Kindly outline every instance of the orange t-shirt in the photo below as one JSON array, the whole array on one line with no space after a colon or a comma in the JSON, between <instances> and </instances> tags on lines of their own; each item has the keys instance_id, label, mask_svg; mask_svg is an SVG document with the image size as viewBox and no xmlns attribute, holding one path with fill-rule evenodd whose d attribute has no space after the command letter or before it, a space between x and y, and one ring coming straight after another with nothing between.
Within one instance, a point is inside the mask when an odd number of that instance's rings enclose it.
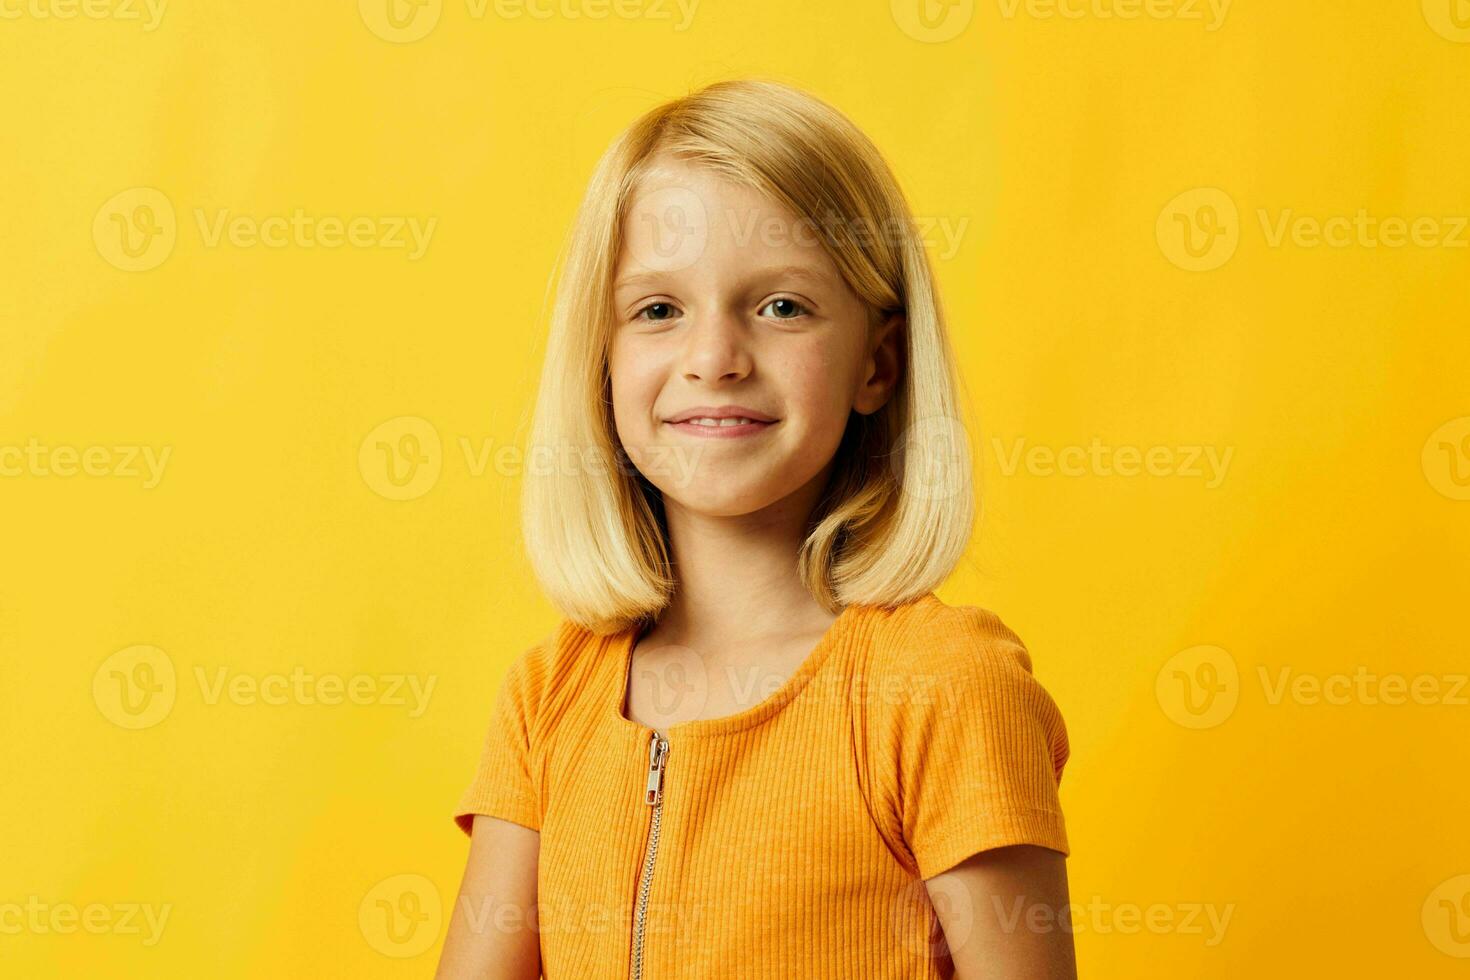
<instances>
[{"instance_id":1,"label":"orange t-shirt","mask_svg":"<svg viewBox=\"0 0 1470 980\"><path fill-rule=\"evenodd\" d=\"M995 613L973 606L949 606L931 592L899 607L848 605L799 668L765 700L730 716L674 724L657 733L624 715L630 657L638 630L599 635L567 621L513 663L497 697L478 769L454 816L468 834L474 813L494 816L541 831L535 920L547 980L711 978L942 978L951 974L940 928L922 882L982 850L1024 842L1070 853L1057 791L1070 748L1058 706L1032 674L1029 653Z\"/></svg>"}]
</instances>

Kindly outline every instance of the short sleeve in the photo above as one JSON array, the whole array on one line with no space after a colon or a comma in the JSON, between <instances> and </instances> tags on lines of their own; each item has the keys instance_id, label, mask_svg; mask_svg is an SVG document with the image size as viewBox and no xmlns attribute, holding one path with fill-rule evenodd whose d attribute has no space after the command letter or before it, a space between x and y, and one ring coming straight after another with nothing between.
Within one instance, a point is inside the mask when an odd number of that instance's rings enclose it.
<instances>
[{"instance_id":1,"label":"short sleeve","mask_svg":"<svg viewBox=\"0 0 1470 980\"><path fill-rule=\"evenodd\" d=\"M1007 845L1033 844L1070 854L1059 796L1060 779L1069 753L1067 733L1058 707L1033 674L1029 652L995 614L977 607L945 607L940 614L908 636L912 647L896 654L883 690L876 692L870 712L869 744L874 816L890 845L910 861L923 880L943 872L978 852Z\"/></svg>"},{"instance_id":2,"label":"short sleeve","mask_svg":"<svg viewBox=\"0 0 1470 980\"><path fill-rule=\"evenodd\" d=\"M469 785L460 798L453 818L464 834L471 834L474 814L493 816L536 830L540 828L539 781L533 741L533 722L538 674L533 659L540 648L540 644L521 655L508 670L493 704L488 731L484 740L477 768Z\"/></svg>"}]
</instances>

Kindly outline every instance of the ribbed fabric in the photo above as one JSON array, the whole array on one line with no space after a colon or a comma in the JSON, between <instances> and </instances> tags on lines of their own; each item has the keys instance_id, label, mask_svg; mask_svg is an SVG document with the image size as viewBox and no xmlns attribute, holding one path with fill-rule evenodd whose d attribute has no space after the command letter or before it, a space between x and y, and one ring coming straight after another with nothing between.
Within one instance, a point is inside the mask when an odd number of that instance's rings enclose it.
<instances>
[{"instance_id":1,"label":"ribbed fabric","mask_svg":"<svg viewBox=\"0 0 1470 980\"><path fill-rule=\"evenodd\" d=\"M899 607L847 606L794 674L771 697L735 715L668 726L660 837L651 880L643 952L646 979L689 978L910 980L951 976L941 932L922 882L984 849L1027 842L1070 853L1057 791L1069 750L1063 719L1054 701L1034 677L1027 649L994 613L974 606L948 606L932 593ZM653 813L644 798L652 731L623 715L634 629L602 637L564 620L552 635L519 656L502 683L477 771L454 815L467 834L475 813L495 816L541 831L537 900L543 975L550 980L629 977L638 889Z\"/></svg>"}]
</instances>

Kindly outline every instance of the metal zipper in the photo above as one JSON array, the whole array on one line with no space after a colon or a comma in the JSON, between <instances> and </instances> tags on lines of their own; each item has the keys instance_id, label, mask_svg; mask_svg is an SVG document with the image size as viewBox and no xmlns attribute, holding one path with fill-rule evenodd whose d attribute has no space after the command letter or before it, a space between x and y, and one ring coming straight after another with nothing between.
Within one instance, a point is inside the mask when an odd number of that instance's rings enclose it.
<instances>
[{"instance_id":1,"label":"metal zipper","mask_svg":"<svg viewBox=\"0 0 1470 980\"><path fill-rule=\"evenodd\" d=\"M637 898L634 927L631 974L631 980L643 980L643 950L648 900L660 834L662 807L662 782L669 742L658 731L653 731L650 741L645 803L653 808L650 827Z\"/></svg>"}]
</instances>

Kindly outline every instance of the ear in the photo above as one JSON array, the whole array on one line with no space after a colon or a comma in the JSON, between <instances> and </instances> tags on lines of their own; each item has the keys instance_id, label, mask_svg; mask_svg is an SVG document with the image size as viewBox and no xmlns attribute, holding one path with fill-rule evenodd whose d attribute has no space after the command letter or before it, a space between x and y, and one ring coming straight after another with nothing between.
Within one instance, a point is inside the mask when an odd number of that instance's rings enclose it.
<instances>
[{"instance_id":1,"label":"ear","mask_svg":"<svg viewBox=\"0 0 1470 980\"><path fill-rule=\"evenodd\" d=\"M906 320L903 313L894 313L889 315L876 330L864 363L864 375L854 399L853 409L863 415L872 414L882 408L892 395L906 367Z\"/></svg>"}]
</instances>

